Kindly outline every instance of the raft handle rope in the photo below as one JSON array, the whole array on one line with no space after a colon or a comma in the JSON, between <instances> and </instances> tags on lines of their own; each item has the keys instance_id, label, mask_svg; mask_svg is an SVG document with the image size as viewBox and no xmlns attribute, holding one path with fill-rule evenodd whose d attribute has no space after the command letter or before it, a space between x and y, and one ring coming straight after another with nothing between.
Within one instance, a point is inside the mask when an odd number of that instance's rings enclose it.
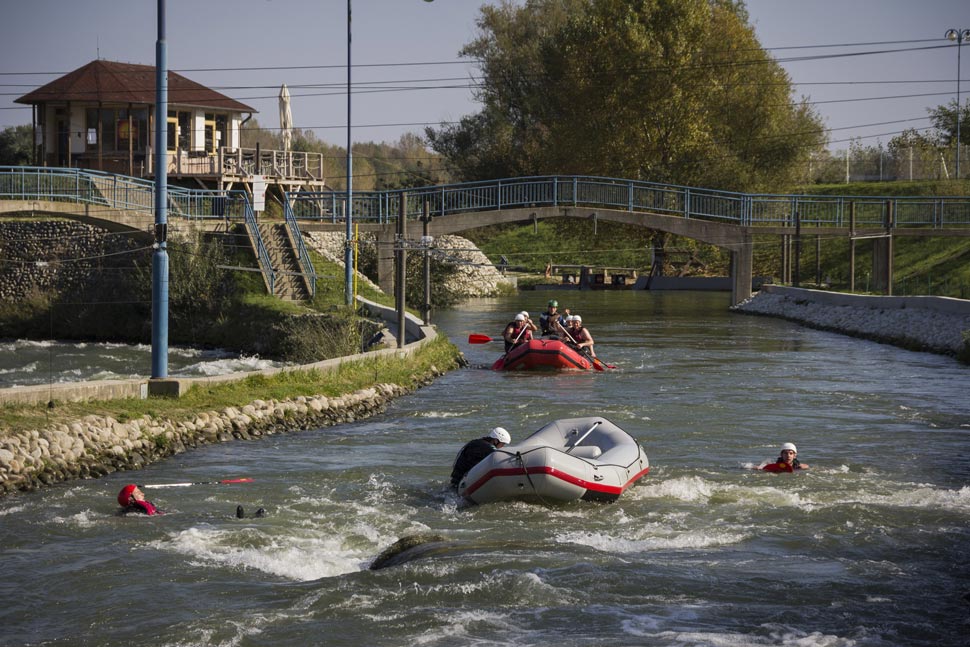
<instances>
[{"instance_id":1,"label":"raft handle rope","mask_svg":"<svg viewBox=\"0 0 970 647\"><path fill-rule=\"evenodd\" d=\"M535 495L543 505L550 505L550 502L546 501L538 491L532 480L527 468L526 467L522 458L521 452L517 451L515 455L516 459L521 467Z\"/></svg>"}]
</instances>

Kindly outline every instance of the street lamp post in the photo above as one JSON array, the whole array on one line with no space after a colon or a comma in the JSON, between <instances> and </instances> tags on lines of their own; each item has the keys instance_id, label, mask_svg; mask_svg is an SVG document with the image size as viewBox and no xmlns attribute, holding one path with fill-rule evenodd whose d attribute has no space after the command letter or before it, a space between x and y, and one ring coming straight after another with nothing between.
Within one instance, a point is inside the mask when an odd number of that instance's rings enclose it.
<instances>
[{"instance_id":1,"label":"street lamp post","mask_svg":"<svg viewBox=\"0 0 970 647\"><path fill-rule=\"evenodd\" d=\"M347 145L346 164L347 186L346 212L345 216L346 224L345 259L345 303L349 306L353 305L353 244L352 214L353 206L353 169L352 144L352 0L347 0ZM429 3L434 0L423 0Z\"/></svg>"},{"instance_id":2,"label":"street lamp post","mask_svg":"<svg viewBox=\"0 0 970 647\"><path fill-rule=\"evenodd\" d=\"M961 48L964 41L970 40L970 29L950 29L944 34L948 40L956 42L957 50L957 95L956 118L956 178L961 179L960 166L961 122L960 86L961 62Z\"/></svg>"}]
</instances>

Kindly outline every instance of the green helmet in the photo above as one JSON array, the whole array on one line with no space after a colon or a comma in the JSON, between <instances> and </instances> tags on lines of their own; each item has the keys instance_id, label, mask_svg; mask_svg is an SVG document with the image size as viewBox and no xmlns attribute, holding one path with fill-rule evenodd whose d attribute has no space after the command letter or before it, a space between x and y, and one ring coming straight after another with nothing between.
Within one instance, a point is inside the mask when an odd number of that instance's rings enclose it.
<instances>
[{"instance_id":1,"label":"green helmet","mask_svg":"<svg viewBox=\"0 0 970 647\"><path fill-rule=\"evenodd\" d=\"M558 301L556 300L549 300L548 302L548 306L551 306L558 307Z\"/></svg>"}]
</instances>

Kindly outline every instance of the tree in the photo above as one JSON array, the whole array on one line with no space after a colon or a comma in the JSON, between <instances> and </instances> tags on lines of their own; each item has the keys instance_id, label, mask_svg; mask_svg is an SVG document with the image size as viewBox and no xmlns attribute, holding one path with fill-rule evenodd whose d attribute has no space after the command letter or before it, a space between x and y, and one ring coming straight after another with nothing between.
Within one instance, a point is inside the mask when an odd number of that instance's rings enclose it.
<instances>
[{"instance_id":1,"label":"tree","mask_svg":"<svg viewBox=\"0 0 970 647\"><path fill-rule=\"evenodd\" d=\"M478 96L483 110L453 126L426 131L432 148L447 157L465 180L529 174L579 173L747 190L773 188L793 182L806 165L810 152L821 148L824 138L819 119L805 103L792 102L790 81L781 67L760 48L742 3L725 0L528 0L522 8L508 2L482 8L479 37L462 50L462 55L480 59L484 76Z\"/></svg>"},{"instance_id":2,"label":"tree","mask_svg":"<svg viewBox=\"0 0 970 647\"><path fill-rule=\"evenodd\" d=\"M957 124L957 103L955 99L946 104L928 110L933 127L943 146L947 147L952 146L956 140ZM960 111L960 143L965 146L970 142L970 103L969 99L962 107Z\"/></svg>"},{"instance_id":3,"label":"tree","mask_svg":"<svg viewBox=\"0 0 970 647\"><path fill-rule=\"evenodd\" d=\"M0 165L19 166L29 165L33 163L33 129L31 125L9 126L0 131Z\"/></svg>"}]
</instances>

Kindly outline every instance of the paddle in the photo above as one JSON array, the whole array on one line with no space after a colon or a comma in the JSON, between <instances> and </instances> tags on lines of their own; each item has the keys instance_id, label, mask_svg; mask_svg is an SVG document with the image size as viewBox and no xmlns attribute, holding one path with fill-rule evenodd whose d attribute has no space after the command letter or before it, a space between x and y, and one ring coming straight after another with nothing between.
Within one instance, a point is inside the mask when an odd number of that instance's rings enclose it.
<instances>
[{"instance_id":1,"label":"paddle","mask_svg":"<svg viewBox=\"0 0 970 647\"><path fill-rule=\"evenodd\" d=\"M508 353L504 353L492 366L492 370L499 370L503 367L505 359ZM512 343L514 347L527 329L529 328L527 324L522 326L522 327ZM492 340L485 335L481 335L477 337L487 338L490 342ZM471 336L470 334L469 341L471 341Z\"/></svg>"},{"instance_id":2,"label":"paddle","mask_svg":"<svg viewBox=\"0 0 970 647\"><path fill-rule=\"evenodd\" d=\"M473 344L483 344L498 340L496 340L486 335L482 334L470 334L468 339L468 343Z\"/></svg>"},{"instance_id":3,"label":"paddle","mask_svg":"<svg viewBox=\"0 0 970 647\"><path fill-rule=\"evenodd\" d=\"M139 485L138 488L154 488L177 487L185 487L197 485L228 484L245 483L251 482L255 479L249 478L240 478L238 479L227 479L215 481L192 482L161 484L155 484Z\"/></svg>"},{"instance_id":4,"label":"paddle","mask_svg":"<svg viewBox=\"0 0 970 647\"><path fill-rule=\"evenodd\" d=\"M597 358L591 355L591 354L586 347L580 347L573 337L570 334L566 328L560 325L560 329L569 339L580 353L581 353L591 361L593 368L599 371L605 371L606 368L615 369L616 365L605 364Z\"/></svg>"}]
</instances>

